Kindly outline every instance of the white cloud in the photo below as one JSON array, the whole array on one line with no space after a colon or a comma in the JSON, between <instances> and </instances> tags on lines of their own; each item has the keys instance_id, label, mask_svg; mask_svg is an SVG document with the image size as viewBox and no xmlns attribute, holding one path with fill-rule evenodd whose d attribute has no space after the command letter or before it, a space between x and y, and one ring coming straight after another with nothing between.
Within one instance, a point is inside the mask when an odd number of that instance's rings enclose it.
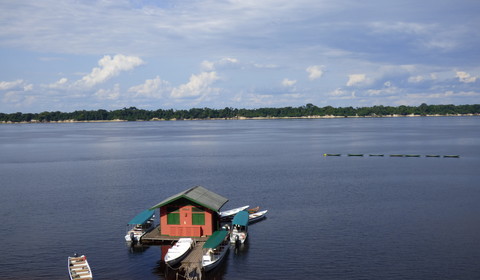
<instances>
[{"instance_id":1,"label":"white cloud","mask_svg":"<svg viewBox=\"0 0 480 280\"><path fill-rule=\"evenodd\" d=\"M169 82L167 81L161 80L159 76L158 76L153 79L147 79L144 84L139 85L131 87L131 88L127 91L136 93L136 96L151 97L156 98L160 98L166 94L166 93L171 91L171 87Z\"/></svg>"},{"instance_id":2,"label":"white cloud","mask_svg":"<svg viewBox=\"0 0 480 280\"><path fill-rule=\"evenodd\" d=\"M366 82L367 80L366 75L364 74L352 74L348 76L349 78L349 79L346 85L348 86L352 86L361 84Z\"/></svg>"},{"instance_id":3,"label":"white cloud","mask_svg":"<svg viewBox=\"0 0 480 280\"><path fill-rule=\"evenodd\" d=\"M119 84L115 84L113 89L101 89L97 91L94 95L99 99L104 100L117 100L120 96L120 88Z\"/></svg>"},{"instance_id":4,"label":"white cloud","mask_svg":"<svg viewBox=\"0 0 480 280\"><path fill-rule=\"evenodd\" d=\"M408 82L411 83L419 83L425 80L425 77L420 75L416 76L412 76L408 78Z\"/></svg>"},{"instance_id":5,"label":"white cloud","mask_svg":"<svg viewBox=\"0 0 480 280\"><path fill-rule=\"evenodd\" d=\"M85 76L80 80L76 82L76 85L84 86L89 88L101 83L102 83L111 78L118 75L121 72L130 70L144 63L141 58L133 56L126 56L121 54L117 54L112 58L111 56L107 55L98 61L98 65L101 67L96 67L92 69L91 73Z\"/></svg>"},{"instance_id":6,"label":"white cloud","mask_svg":"<svg viewBox=\"0 0 480 280\"><path fill-rule=\"evenodd\" d=\"M239 60L235 58L226 57L214 62L205 60L205 61L202 62L201 65L202 70L207 71L213 71L219 68L221 68L239 64Z\"/></svg>"},{"instance_id":7,"label":"white cloud","mask_svg":"<svg viewBox=\"0 0 480 280\"><path fill-rule=\"evenodd\" d=\"M215 81L219 79L215 71L210 72L203 72L197 75L192 75L188 83L181 85L178 87L173 89L171 93L171 97L176 98L195 97L207 95L217 90L210 87Z\"/></svg>"},{"instance_id":8,"label":"white cloud","mask_svg":"<svg viewBox=\"0 0 480 280\"><path fill-rule=\"evenodd\" d=\"M476 81L477 77L473 76L472 77L469 73L461 71L457 71L456 73L456 77L458 78L460 82L467 83L472 83Z\"/></svg>"},{"instance_id":9,"label":"white cloud","mask_svg":"<svg viewBox=\"0 0 480 280\"><path fill-rule=\"evenodd\" d=\"M28 84L23 80L19 79L14 81L8 82L4 81L0 82L0 90L7 90L14 89L27 91L33 89L33 85L32 84Z\"/></svg>"},{"instance_id":10,"label":"white cloud","mask_svg":"<svg viewBox=\"0 0 480 280\"><path fill-rule=\"evenodd\" d=\"M313 65L306 68L306 72L310 73L309 74L309 76L308 76L310 80L314 80L319 78L322 77L322 76L324 72L323 70L324 66Z\"/></svg>"},{"instance_id":11,"label":"white cloud","mask_svg":"<svg viewBox=\"0 0 480 280\"><path fill-rule=\"evenodd\" d=\"M285 87L290 87L296 84L298 82L295 80L290 80L286 78L280 83Z\"/></svg>"},{"instance_id":12,"label":"white cloud","mask_svg":"<svg viewBox=\"0 0 480 280\"><path fill-rule=\"evenodd\" d=\"M54 89L58 89L63 88L69 85L67 84L68 80L67 78L62 78L57 81L57 82L49 84L47 87Z\"/></svg>"}]
</instances>

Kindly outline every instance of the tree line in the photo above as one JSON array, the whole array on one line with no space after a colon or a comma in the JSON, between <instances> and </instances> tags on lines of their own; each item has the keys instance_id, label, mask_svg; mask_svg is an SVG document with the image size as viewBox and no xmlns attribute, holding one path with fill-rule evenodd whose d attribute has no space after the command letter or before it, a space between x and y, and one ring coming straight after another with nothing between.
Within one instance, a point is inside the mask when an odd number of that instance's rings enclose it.
<instances>
[{"instance_id":1,"label":"tree line","mask_svg":"<svg viewBox=\"0 0 480 280\"><path fill-rule=\"evenodd\" d=\"M194 108L187 110L161 109L155 110L145 110L132 107L108 111L103 109L95 110L79 110L72 112L59 112L23 113L19 112L10 114L0 113L0 122L30 122L75 121L102 121L121 120L128 121L151 120L177 120L210 119L260 118L274 118L320 116L353 117L357 116L362 117L370 117L420 115L418 116L437 115L480 114L480 104L466 105L428 105L424 103L419 106L382 106L382 105L370 107L337 107L337 108L330 106L318 107L310 103L304 106L296 107L269 108L247 109L239 109L227 107L223 109L199 108Z\"/></svg>"}]
</instances>

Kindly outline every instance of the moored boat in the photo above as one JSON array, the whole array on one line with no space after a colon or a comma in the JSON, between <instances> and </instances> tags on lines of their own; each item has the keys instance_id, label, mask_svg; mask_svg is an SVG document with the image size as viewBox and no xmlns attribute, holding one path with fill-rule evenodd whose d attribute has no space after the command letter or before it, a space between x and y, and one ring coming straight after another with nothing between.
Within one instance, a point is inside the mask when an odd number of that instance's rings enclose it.
<instances>
[{"instance_id":1,"label":"moored boat","mask_svg":"<svg viewBox=\"0 0 480 280\"><path fill-rule=\"evenodd\" d=\"M257 222L258 221L266 217L266 214L268 210L264 210L251 214L249 214L249 223Z\"/></svg>"},{"instance_id":2,"label":"moored boat","mask_svg":"<svg viewBox=\"0 0 480 280\"><path fill-rule=\"evenodd\" d=\"M203 246L202 266L205 271L209 271L219 265L219 264L224 258L230 247L228 238L229 236L229 232L225 230L220 230L214 232L205 243Z\"/></svg>"},{"instance_id":3,"label":"moored boat","mask_svg":"<svg viewBox=\"0 0 480 280\"><path fill-rule=\"evenodd\" d=\"M78 279L88 280L93 278L91 269L85 255L78 256L76 253L75 256L71 257L69 255L68 260L68 269L69 275L71 280Z\"/></svg>"},{"instance_id":4,"label":"moored boat","mask_svg":"<svg viewBox=\"0 0 480 280\"><path fill-rule=\"evenodd\" d=\"M132 219L127 225L127 232L124 239L128 242L138 242L142 236L153 228L154 224L154 210L144 210Z\"/></svg>"},{"instance_id":5,"label":"moored boat","mask_svg":"<svg viewBox=\"0 0 480 280\"><path fill-rule=\"evenodd\" d=\"M232 221L232 227L230 235L230 242L238 245L239 244L243 244L246 240L248 233L249 212L245 211L239 211L234 217Z\"/></svg>"},{"instance_id":6,"label":"moored boat","mask_svg":"<svg viewBox=\"0 0 480 280\"><path fill-rule=\"evenodd\" d=\"M249 206L250 205L245 205L247 206L244 206L228 210L219 212L220 219L221 218L226 218L234 215L241 211L242 211L248 208Z\"/></svg>"},{"instance_id":7,"label":"moored boat","mask_svg":"<svg viewBox=\"0 0 480 280\"><path fill-rule=\"evenodd\" d=\"M192 238L181 238L170 248L169 248L166 254L164 259L167 264L171 266L172 266L178 263L189 253L193 246L194 242Z\"/></svg>"}]
</instances>

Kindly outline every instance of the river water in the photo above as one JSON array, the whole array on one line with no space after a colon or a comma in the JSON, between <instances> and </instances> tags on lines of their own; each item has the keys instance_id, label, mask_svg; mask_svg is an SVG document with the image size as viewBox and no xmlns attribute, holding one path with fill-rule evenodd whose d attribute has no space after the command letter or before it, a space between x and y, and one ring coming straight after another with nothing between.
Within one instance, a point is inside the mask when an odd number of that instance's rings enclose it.
<instances>
[{"instance_id":1,"label":"river water","mask_svg":"<svg viewBox=\"0 0 480 280\"><path fill-rule=\"evenodd\" d=\"M267 219L251 225L248 243L238 251L231 250L222 266L201 279L480 279L480 117L418 117L414 118L388 118L288 120L196 121L34 124L0 124L0 235L3 241L0 247L0 279L67 279L66 257L76 252L87 255L96 279L173 279L170 271L166 276L160 247L129 248L124 241L126 223L139 212L178 192L200 185L229 199L223 210L247 204L269 210ZM426 154L460 155L459 158L427 158ZM417 154L421 157L390 157L391 154ZM324 157L323 153L341 153L341 157ZM362 153L364 157L348 157L347 153ZM382 157L370 157L370 153L386 155Z\"/></svg>"}]
</instances>

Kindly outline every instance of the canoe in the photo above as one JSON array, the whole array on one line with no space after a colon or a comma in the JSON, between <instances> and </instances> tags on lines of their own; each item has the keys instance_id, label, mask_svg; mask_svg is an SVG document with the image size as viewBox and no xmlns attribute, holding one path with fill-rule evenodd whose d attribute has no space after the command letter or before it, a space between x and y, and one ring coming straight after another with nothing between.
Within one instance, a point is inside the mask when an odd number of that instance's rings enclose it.
<instances>
[{"instance_id":1,"label":"canoe","mask_svg":"<svg viewBox=\"0 0 480 280\"><path fill-rule=\"evenodd\" d=\"M219 216L222 218L228 217L237 214L237 213L246 209L250 206L249 205L245 205L247 206L244 206L228 210L219 212Z\"/></svg>"},{"instance_id":2,"label":"canoe","mask_svg":"<svg viewBox=\"0 0 480 280\"><path fill-rule=\"evenodd\" d=\"M250 214L258 212L260 209L260 208L258 205L257 207L248 209L248 213Z\"/></svg>"},{"instance_id":3,"label":"canoe","mask_svg":"<svg viewBox=\"0 0 480 280\"><path fill-rule=\"evenodd\" d=\"M181 238L170 248L169 248L166 254L164 259L167 264L171 266L175 265L181 261L182 259L186 257L193 247L194 242L192 238Z\"/></svg>"},{"instance_id":4,"label":"canoe","mask_svg":"<svg viewBox=\"0 0 480 280\"><path fill-rule=\"evenodd\" d=\"M68 269L69 275L71 280L78 279L88 280L93 278L91 270L88 262L85 255L77 256L76 253L74 257L68 257Z\"/></svg>"},{"instance_id":5,"label":"canoe","mask_svg":"<svg viewBox=\"0 0 480 280\"><path fill-rule=\"evenodd\" d=\"M268 210L263 210L249 215L249 223L252 223L260 220L266 217L266 214Z\"/></svg>"}]
</instances>

